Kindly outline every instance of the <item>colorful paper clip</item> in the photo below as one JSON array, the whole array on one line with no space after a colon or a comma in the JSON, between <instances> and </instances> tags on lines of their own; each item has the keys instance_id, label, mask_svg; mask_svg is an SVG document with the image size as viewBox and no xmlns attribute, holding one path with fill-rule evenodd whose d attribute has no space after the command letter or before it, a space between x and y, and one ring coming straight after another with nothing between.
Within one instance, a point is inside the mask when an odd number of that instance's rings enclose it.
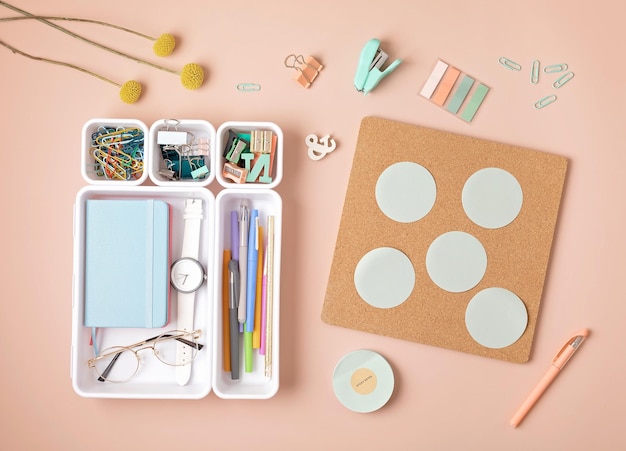
<instances>
[{"instance_id":1,"label":"colorful paper clip","mask_svg":"<svg viewBox=\"0 0 626 451\"><path fill-rule=\"evenodd\" d=\"M306 58L302 55L289 54L286 58L284 62L285 67L294 69L298 72L294 78L299 84L305 88L309 88L317 77L324 66L311 56Z\"/></svg>"},{"instance_id":2,"label":"colorful paper clip","mask_svg":"<svg viewBox=\"0 0 626 451\"><path fill-rule=\"evenodd\" d=\"M361 52L354 80L354 85L356 89L366 95L374 89L380 82L384 78L396 69L403 60L397 59L387 66L387 68L381 71L382 67L388 59L388 55L380 48L380 40L373 38L365 44Z\"/></svg>"}]
</instances>

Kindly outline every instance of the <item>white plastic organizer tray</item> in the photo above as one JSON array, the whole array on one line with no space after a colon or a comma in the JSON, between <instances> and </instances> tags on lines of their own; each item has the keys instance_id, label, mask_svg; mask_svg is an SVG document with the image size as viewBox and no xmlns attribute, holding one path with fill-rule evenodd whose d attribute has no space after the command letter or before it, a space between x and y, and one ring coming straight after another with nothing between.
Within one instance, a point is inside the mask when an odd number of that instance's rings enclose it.
<instances>
[{"instance_id":1,"label":"white plastic organizer tray","mask_svg":"<svg viewBox=\"0 0 626 451\"><path fill-rule=\"evenodd\" d=\"M208 122L204 120L191 120L183 119L179 120L169 119L160 119L150 126L148 145L149 159L148 174L152 182L159 186L185 186L190 187L207 186L215 180L216 174L216 155L220 152L216 148L216 132L214 127ZM163 159L160 146L157 141L159 130L187 132L189 143L203 139L208 140L208 148L209 155L206 159L205 163L209 170L208 174L205 178L193 179L194 178L175 180L171 180L159 172L167 167Z\"/></svg>"},{"instance_id":2,"label":"white plastic organizer tray","mask_svg":"<svg viewBox=\"0 0 626 451\"><path fill-rule=\"evenodd\" d=\"M219 184L227 188L238 189L273 189L281 182L283 175L283 135L282 131L276 124L269 122L250 122L230 121L222 124L217 128L216 137L217 145L216 160L217 164L216 177ZM241 133L248 133L253 130L268 130L273 132L277 139L277 142L275 151L273 171L270 175L273 180L269 183L254 182L246 183L236 183L223 176L223 167L227 160L223 157L223 152L229 137L229 130Z\"/></svg>"},{"instance_id":3,"label":"white plastic organizer tray","mask_svg":"<svg viewBox=\"0 0 626 451\"><path fill-rule=\"evenodd\" d=\"M148 144L149 128L142 122L135 119L130 119L96 118L88 121L84 124L82 129L81 172L83 179L88 183L92 185L105 185L136 186L145 182L148 178L148 171L149 159ZM140 129L143 134L143 142L141 149L143 156L140 170L138 170L134 176L123 179L114 178L116 177L99 172L96 168L96 161L93 156L91 143L93 134L98 132L98 128L103 127L110 127L118 129L123 128L135 128ZM117 167L118 162L120 166L125 163L111 156L111 161L106 162ZM115 142L111 142L112 145L119 145Z\"/></svg>"},{"instance_id":4,"label":"white plastic organizer tray","mask_svg":"<svg viewBox=\"0 0 626 451\"><path fill-rule=\"evenodd\" d=\"M223 398L265 399L274 396L279 389L280 283L280 278L282 223L282 198L273 190L241 189L243 190L222 190L216 197L216 247L214 267L217 275L214 292L215 306L214 315L215 319L213 388L216 394ZM272 342L271 377L265 375L265 357L259 353L257 349L253 349L253 366L251 372L245 372L243 357L240 360L240 380L233 380L230 372L224 371L223 312L223 281L224 249L231 249L231 211L238 211L243 202L251 210L256 208L259 212L259 225L263 227L263 247L266 248L268 235L266 225L268 216L274 216L274 245L272 327ZM243 340L240 340L239 356L243 355ZM259 260L258 265L262 266L263 262Z\"/></svg>"},{"instance_id":5,"label":"white plastic organizer tray","mask_svg":"<svg viewBox=\"0 0 626 451\"><path fill-rule=\"evenodd\" d=\"M214 321L213 316L214 232L215 200L210 191L200 188L196 189L175 187L134 187L130 189L118 186L86 187L78 192L74 209L74 249L72 317L71 377L74 390L83 397L107 398L161 398L196 399L204 397L211 391L212 375ZM148 350L140 352L141 364L138 371L132 379L126 382L99 382L95 370L88 367L87 360L95 355L91 343L91 328L84 327L85 206L88 199L157 199L165 201L170 205L171 229L171 259L175 259L181 252L184 223L184 201L188 198L198 198L203 200L204 215L201 230L199 259L209 275L207 282L196 293L195 304L194 327L203 331L198 341L205 345L193 361L191 378L188 384L182 387L177 384L175 378L175 368L162 363ZM176 328L176 295L171 291L169 307L169 323L163 328L107 328L98 330L98 345L101 350L113 346L126 346ZM111 231L132 238L132 233L142 233L142 231Z\"/></svg>"}]
</instances>

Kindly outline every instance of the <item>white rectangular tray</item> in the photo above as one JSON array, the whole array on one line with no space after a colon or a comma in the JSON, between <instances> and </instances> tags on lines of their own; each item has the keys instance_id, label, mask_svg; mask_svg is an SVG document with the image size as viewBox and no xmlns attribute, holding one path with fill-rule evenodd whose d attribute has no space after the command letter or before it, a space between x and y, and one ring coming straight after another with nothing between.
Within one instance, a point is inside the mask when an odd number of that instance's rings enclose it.
<instances>
[{"instance_id":1,"label":"white rectangular tray","mask_svg":"<svg viewBox=\"0 0 626 451\"><path fill-rule=\"evenodd\" d=\"M282 233L282 198L273 190L243 189L235 190L223 190L216 196L216 236L214 268L222 268L217 270L214 294L215 303L214 318L215 316L213 388L217 396L225 398L267 399L275 395L279 387L280 287L281 241ZM240 361L240 380L233 380L230 372L224 372L223 319L223 263L224 249L231 249L231 211L238 211L244 201L250 210L255 209L259 210L259 225L263 226L264 240L267 244L267 233L266 220L269 215L274 215L274 235L275 239L274 258L272 325L272 365L271 377L265 377L265 357L253 349L253 372L245 372L242 357ZM243 346L240 346L240 356L243 356ZM263 262L259 260L258 264L262 268ZM243 345L243 338L239 343Z\"/></svg>"},{"instance_id":2,"label":"white rectangular tray","mask_svg":"<svg viewBox=\"0 0 626 451\"><path fill-rule=\"evenodd\" d=\"M117 398L162 398L197 399L206 396L211 390L213 335L213 299L215 199L210 191L201 188L161 187L122 187L118 186L98 187L88 186L78 192L74 209L74 246L72 324L71 375L74 390L80 395L86 397ZM199 260L204 265L208 275L207 283L196 292L195 304L194 327L203 330L199 342L205 345L193 361L191 380L183 388L176 383L174 375L175 368L161 363L148 349L140 353L141 363L138 371L130 381L121 383L99 382L95 370L88 367L87 360L95 355L91 343L91 328L84 326L85 205L88 199L158 199L168 202L171 208L171 261L180 254L182 245L184 201L187 197L203 199L204 214L201 230ZM98 345L101 350L111 346L126 346L176 328L176 295L173 290L170 294L168 324L162 328L107 328L98 330ZM131 240L145 232L140 230L116 230L110 232L124 239Z\"/></svg>"}]
</instances>

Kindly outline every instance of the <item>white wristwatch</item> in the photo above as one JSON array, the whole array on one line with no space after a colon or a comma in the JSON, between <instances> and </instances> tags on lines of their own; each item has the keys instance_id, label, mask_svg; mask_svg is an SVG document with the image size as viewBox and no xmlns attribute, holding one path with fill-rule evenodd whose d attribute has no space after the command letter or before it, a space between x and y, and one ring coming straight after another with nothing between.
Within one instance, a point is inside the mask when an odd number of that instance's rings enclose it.
<instances>
[{"instance_id":1,"label":"white wristwatch","mask_svg":"<svg viewBox=\"0 0 626 451\"><path fill-rule=\"evenodd\" d=\"M170 283L177 292L177 330L194 331L195 294L207 278L204 268L198 260L199 256L200 234L203 211L201 199L187 199L185 203L184 218L184 230L181 257L172 264L170 274ZM196 352L192 348L180 342L177 342L176 379L179 385L184 386L188 381L191 374L191 368L192 352Z\"/></svg>"}]
</instances>

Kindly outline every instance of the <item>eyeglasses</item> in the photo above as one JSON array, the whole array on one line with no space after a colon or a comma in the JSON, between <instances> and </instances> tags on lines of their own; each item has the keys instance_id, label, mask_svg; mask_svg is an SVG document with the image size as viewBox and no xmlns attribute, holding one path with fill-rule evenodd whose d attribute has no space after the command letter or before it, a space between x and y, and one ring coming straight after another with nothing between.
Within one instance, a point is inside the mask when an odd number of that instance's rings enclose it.
<instances>
[{"instance_id":1,"label":"eyeglasses","mask_svg":"<svg viewBox=\"0 0 626 451\"><path fill-rule=\"evenodd\" d=\"M198 352L205 346L196 342L202 333L200 329L193 331L182 331L178 330L170 331L128 346L117 346L105 349L101 354L88 360L88 366L95 369L99 376L97 381L125 382L132 378L137 372L140 364L139 351L151 349L156 357L162 362L170 366L183 366L191 363ZM191 350L182 363L177 363L177 342L182 343Z\"/></svg>"}]
</instances>

